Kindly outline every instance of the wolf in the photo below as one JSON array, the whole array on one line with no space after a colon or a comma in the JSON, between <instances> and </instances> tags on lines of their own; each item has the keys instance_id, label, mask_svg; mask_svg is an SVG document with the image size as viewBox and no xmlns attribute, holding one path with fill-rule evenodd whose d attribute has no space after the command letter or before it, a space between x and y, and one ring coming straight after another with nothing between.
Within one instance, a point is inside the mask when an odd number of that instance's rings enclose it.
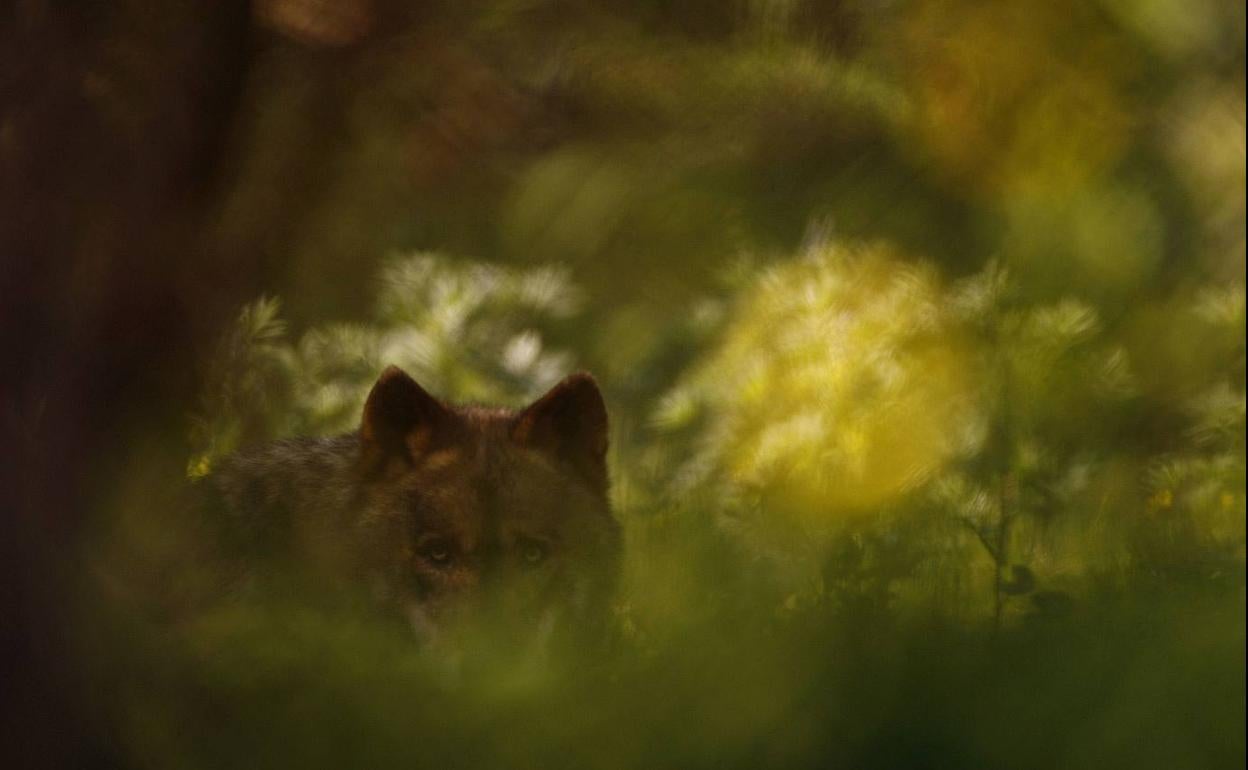
<instances>
[{"instance_id":1,"label":"wolf","mask_svg":"<svg viewBox=\"0 0 1248 770\"><path fill-rule=\"evenodd\" d=\"M289 559L310 567L313 573L367 588L366 594L405 618L421 640L434 643L450 630L486 620L503 628L600 627L605 621L620 557L620 529L608 503L608 416L603 397L591 374L573 373L523 410L449 404L433 397L403 370L391 366L381 374L366 399L358 430L339 436L282 439L225 458L205 481L215 493L225 538L260 560Z\"/></svg>"}]
</instances>

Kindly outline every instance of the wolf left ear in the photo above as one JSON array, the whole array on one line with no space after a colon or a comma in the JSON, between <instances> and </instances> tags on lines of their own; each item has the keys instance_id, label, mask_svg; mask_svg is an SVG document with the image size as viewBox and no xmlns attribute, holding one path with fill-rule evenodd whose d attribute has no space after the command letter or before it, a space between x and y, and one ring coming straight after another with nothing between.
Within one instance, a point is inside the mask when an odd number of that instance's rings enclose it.
<instances>
[{"instance_id":1,"label":"wolf left ear","mask_svg":"<svg viewBox=\"0 0 1248 770\"><path fill-rule=\"evenodd\" d=\"M604 401L595 380L586 372L571 374L518 415L512 427L511 436L516 443L546 452L576 469L598 490L605 492L607 483L606 456L608 441L608 419Z\"/></svg>"},{"instance_id":2,"label":"wolf left ear","mask_svg":"<svg viewBox=\"0 0 1248 770\"><path fill-rule=\"evenodd\" d=\"M366 467L374 467L387 458L396 457L411 462L451 428L452 415L446 407L417 384L407 373L395 366L388 366L371 389L365 404L359 433L362 453L361 460Z\"/></svg>"}]
</instances>

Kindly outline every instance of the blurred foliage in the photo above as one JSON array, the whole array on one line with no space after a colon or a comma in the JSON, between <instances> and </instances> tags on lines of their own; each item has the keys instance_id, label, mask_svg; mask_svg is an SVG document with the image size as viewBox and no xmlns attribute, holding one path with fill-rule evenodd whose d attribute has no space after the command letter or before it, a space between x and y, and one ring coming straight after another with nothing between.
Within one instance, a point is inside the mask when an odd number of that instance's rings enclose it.
<instances>
[{"instance_id":1,"label":"blurred foliage","mask_svg":"<svg viewBox=\"0 0 1248 770\"><path fill-rule=\"evenodd\" d=\"M296 341L288 340L277 298L262 298L247 306L208 364L203 403L191 436L200 449L189 464L191 477L206 475L214 459L253 443L278 436L345 432L357 428L365 398L381 370L392 364L404 368L435 393L457 393L462 400L518 406L533 399L570 369L570 354L550 347L534 324L566 321L577 311L581 298L564 270L552 268L517 269L477 263L454 262L432 253L392 259L382 271L375 315L370 323L329 323L309 330Z\"/></svg>"},{"instance_id":2,"label":"blurred foliage","mask_svg":"<svg viewBox=\"0 0 1248 770\"><path fill-rule=\"evenodd\" d=\"M102 713L125 764L163 766L361 765L647 767L1234 767L1244 765L1245 471L1244 5L1217 1L1016 2L809 0L609 4L589 0L422 4L418 11L379 1L264 0L253 7L260 42L226 158L229 173L207 236L215 249L263 264L263 290L206 361L190 439L189 476L203 475L223 453L276 436L353 430L366 391L385 364L402 365L430 391L455 400L520 405L576 367L595 372L611 406L613 501L628 540L614 651L600 658L474 676L424 656L395 628L293 592L202 602L214 580L189 528L152 501L148 456L139 456L93 542L84 639ZM107 112L128 115L100 74L92 92ZM116 31L119 58L137 43Z\"/></svg>"}]
</instances>

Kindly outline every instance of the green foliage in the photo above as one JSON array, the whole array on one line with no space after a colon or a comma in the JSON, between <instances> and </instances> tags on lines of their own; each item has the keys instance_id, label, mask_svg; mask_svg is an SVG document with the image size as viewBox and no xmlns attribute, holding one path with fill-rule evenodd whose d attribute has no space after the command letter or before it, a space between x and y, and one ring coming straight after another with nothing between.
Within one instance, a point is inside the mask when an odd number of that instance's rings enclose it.
<instances>
[{"instance_id":1,"label":"green foliage","mask_svg":"<svg viewBox=\"0 0 1248 770\"><path fill-rule=\"evenodd\" d=\"M596 373L611 409L613 502L627 539L614 651L515 670L443 660L412 648L400 629L318 597L263 591L165 614L164 579L199 575L194 533L143 505L151 477L137 471L102 527L121 521L94 561L85 626L102 629L94 668L127 762L157 766L360 765L646 767L1242 767L1245 523L1244 57L1242 4L1150 2L770 2L528 2L432 3L412 22L340 56L287 43L260 49L213 247L265 258L274 295L247 306L206 365L187 472L198 477L234 448L279 436L354 430L366 392L385 364L401 365L431 392L454 400L519 405L576 367Z\"/></svg>"},{"instance_id":2,"label":"green foliage","mask_svg":"<svg viewBox=\"0 0 1248 770\"><path fill-rule=\"evenodd\" d=\"M565 271L553 268L511 268L451 260L432 253L393 258L381 272L375 313L370 323L326 323L307 330L295 340L289 340L276 298L261 298L245 308L209 366L210 376L200 414L195 420L192 439L200 449L189 465L192 477L205 474L214 459L253 442L284 435L325 434L355 430L368 391L385 365L398 365L417 377L430 391L458 400L517 405L535 397L574 367L569 352L552 347L543 335L543 327L574 318L582 299Z\"/></svg>"}]
</instances>

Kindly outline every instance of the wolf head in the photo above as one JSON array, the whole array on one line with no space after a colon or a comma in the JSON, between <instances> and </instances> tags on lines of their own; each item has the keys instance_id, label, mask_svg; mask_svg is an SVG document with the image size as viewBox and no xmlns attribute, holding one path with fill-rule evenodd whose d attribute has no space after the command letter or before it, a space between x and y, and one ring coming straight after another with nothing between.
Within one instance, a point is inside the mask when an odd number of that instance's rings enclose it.
<instances>
[{"instance_id":1,"label":"wolf head","mask_svg":"<svg viewBox=\"0 0 1248 770\"><path fill-rule=\"evenodd\" d=\"M592 376L582 373L569 376L524 410L450 406L432 397L402 370L391 366L379 377L366 402L359 431L359 532L365 535L391 598L399 603L420 635L436 639L444 630L482 621L546 629L555 624L593 626L606 610L619 555L619 528L609 509L606 459L608 420L604 401Z\"/></svg>"}]
</instances>

